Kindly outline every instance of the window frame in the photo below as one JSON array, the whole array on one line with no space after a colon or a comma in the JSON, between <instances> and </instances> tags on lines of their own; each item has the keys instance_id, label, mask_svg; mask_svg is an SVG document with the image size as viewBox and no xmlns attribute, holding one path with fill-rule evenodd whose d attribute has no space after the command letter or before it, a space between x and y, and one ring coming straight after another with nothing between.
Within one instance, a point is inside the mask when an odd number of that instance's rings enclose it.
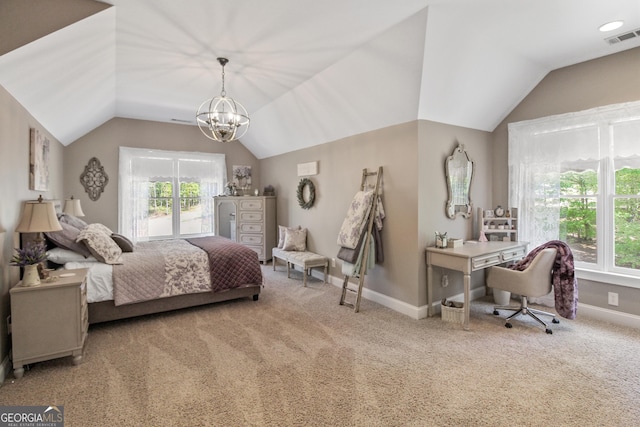
<instances>
[{"instance_id":1,"label":"window frame","mask_svg":"<svg viewBox=\"0 0 640 427\"><path fill-rule=\"evenodd\" d=\"M226 182L226 154L216 153L188 152L120 147L119 173L118 210L119 221L118 226L119 233L126 235L134 242L138 241L172 239L194 237L214 234L215 224L213 201L213 196L220 194L223 190ZM136 185L147 185L152 182L169 182L172 187L172 205L171 234L159 236L149 236L148 231L143 235L138 224L145 219L136 219L145 208L135 208L137 199L134 195ZM190 161L211 162L212 168L210 175L208 170L203 179L199 181L201 194L200 198L210 203L207 222L210 231L197 233L181 234L181 206L180 187L181 183L195 182L187 172L180 171L179 165L181 161L185 163ZM133 171L133 162L147 158L159 159L171 162L171 172L167 172L158 180L152 180L158 176L147 173ZM203 191L204 182L208 183L209 190ZM146 202L151 199L147 193ZM149 218L143 213L144 218Z\"/></svg>"},{"instance_id":2,"label":"window frame","mask_svg":"<svg viewBox=\"0 0 640 427\"><path fill-rule=\"evenodd\" d=\"M597 244L595 263L575 261L576 274L578 278L636 288L640 288L640 270L615 266L615 201L619 198L640 198L640 195L617 195L615 183L616 173L614 162L614 125L628 121L640 120L640 102L603 107L586 111L509 124L509 169L510 205L520 208L511 186L517 186L517 177L522 176L512 170L514 161L511 157L512 143L512 132L522 132L514 140L522 142L517 138L526 138L527 131L533 135L537 132L558 132L565 127L578 129L582 127L595 126L598 130L599 146L601 150L597 169L598 190L596 195L583 195L587 197L594 197L596 202L596 236ZM559 200L563 198L573 198L574 196L558 193ZM576 160L580 160L580 150L576 150ZM531 242L536 246L543 242Z\"/></svg>"}]
</instances>

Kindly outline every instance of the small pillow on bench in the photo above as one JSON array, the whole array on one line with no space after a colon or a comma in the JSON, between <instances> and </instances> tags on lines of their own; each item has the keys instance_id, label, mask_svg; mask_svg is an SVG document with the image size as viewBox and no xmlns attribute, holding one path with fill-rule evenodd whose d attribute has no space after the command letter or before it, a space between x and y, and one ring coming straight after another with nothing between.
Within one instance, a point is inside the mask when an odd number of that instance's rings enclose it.
<instances>
[{"instance_id":1,"label":"small pillow on bench","mask_svg":"<svg viewBox=\"0 0 640 427\"><path fill-rule=\"evenodd\" d=\"M286 229L285 232L284 243L282 249L286 251L306 251L306 244L307 228L298 230L292 229Z\"/></svg>"},{"instance_id":2,"label":"small pillow on bench","mask_svg":"<svg viewBox=\"0 0 640 427\"><path fill-rule=\"evenodd\" d=\"M287 227L280 225L278 227L278 231L279 235L277 248L282 249L284 246L284 242L286 230L300 230L301 228L300 226L296 227Z\"/></svg>"}]
</instances>

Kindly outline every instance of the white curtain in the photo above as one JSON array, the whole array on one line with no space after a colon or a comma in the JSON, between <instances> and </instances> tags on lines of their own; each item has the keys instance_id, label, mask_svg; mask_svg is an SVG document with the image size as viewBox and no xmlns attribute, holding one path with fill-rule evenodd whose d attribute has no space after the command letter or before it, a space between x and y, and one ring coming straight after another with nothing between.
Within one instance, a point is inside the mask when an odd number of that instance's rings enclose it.
<instances>
[{"instance_id":1,"label":"white curtain","mask_svg":"<svg viewBox=\"0 0 640 427\"><path fill-rule=\"evenodd\" d=\"M600 172L602 168L640 167L640 101L603 107L584 111L509 124L509 206L518 207L519 227L519 240L530 241L530 249L559 237L560 207L558 201L560 197L560 173L570 170L578 171L593 170Z\"/></svg>"},{"instance_id":2,"label":"white curtain","mask_svg":"<svg viewBox=\"0 0 640 427\"><path fill-rule=\"evenodd\" d=\"M212 233L213 215L213 197L223 193L223 187L226 180L226 160L224 154L213 153L181 152L120 147L119 156L119 232L129 237L134 241L148 240L149 182L155 181L184 182L198 182L200 186L200 198L202 209L202 225L201 234Z\"/></svg>"}]
</instances>

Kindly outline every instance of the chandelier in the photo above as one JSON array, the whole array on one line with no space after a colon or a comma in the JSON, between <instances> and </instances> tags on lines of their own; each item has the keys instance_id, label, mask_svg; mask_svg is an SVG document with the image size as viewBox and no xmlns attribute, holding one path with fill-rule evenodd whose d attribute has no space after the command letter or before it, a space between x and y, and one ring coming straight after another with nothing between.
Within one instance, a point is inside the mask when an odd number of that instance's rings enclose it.
<instances>
[{"instance_id":1,"label":"chandelier","mask_svg":"<svg viewBox=\"0 0 640 427\"><path fill-rule=\"evenodd\" d=\"M237 139L243 136L249 128L250 120L246 109L239 103L232 98L226 96L224 81L225 74L224 67L228 62L228 58L216 58L222 67L222 88L220 96L214 97L203 102L199 108L196 115L197 124L202 132L207 138L220 142L229 142Z\"/></svg>"}]
</instances>

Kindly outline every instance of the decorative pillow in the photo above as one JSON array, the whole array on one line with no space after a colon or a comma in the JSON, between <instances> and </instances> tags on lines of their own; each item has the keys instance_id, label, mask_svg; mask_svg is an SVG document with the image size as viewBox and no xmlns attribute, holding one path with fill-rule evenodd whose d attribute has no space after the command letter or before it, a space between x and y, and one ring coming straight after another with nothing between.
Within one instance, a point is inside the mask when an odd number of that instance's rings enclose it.
<instances>
[{"instance_id":1,"label":"decorative pillow","mask_svg":"<svg viewBox=\"0 0 640 427\"><path fill-rule=\"evenodd\" d=\"M285 235L284 244L282 249L286 251L306 251L306 241L307 229L305 228L300 230L286 230Z\"/></svg>"},{"instance_id":2,"label":"decorative pillow","mask_svg":"<svg viewBox=\"0 0 640 427\"><path fill-rule=\"evenodd\" d=\"M57 247L67 249L79 253L85 258L90 256L91 254L87 246L83 243L77 241L77 237L80 232L80 230L66 223L60 223L63 229L59 231L49 232L45 232L45 237Z\"/></svg>"},{"instance_id":3,"label":"decorative pillow","mask_svg":"<svg viewBox=\"0 0 640 427\"><path fill-rule=\"evenodd\" d=\"M85 258L85 256L73 251L59 247L55 247L47 251L48 258L47 259L53 263L63 265L69 262L78 262L97 261L93 256L89 256ZM88 248L85 247L88 253Z\"/></svg>"},{"instance_id":4,"label":"decorative pillow","mask_svg":"<svg viewBox=\"0 0 640 427\"><path fill-rule=\"evenodd\" d=\"M70 225L78 229L78 230L82 230L84 228L88 225L85 221L77 217L70 215L64 214L60 214L58 219L60 223L65 223Z\"/></svg>"},{"instance_id":5,"label":"decorative pillow","mask_svg":"<svg viewBox=\"0 0 640 427\"><path fill-rule=\"evenodd\" d=\"M95 231L99 231L107 235L107 236L111 236L113 233L113 231L104 225L99 223L92 223L94 224L90 224L87 226L90 230Z\"/></svg>"},{"instance_id":6,"label":"decorative pillow","mask_svg":"<svg viewBox=\"0 0 640 427\"><path fill-rule=\"evenodd\" d=\"M111 237L115 242L122 250L124 252L133 252L134 246L132 241L126 237L122 235L116 233L112 233Z\"/></svg>"},{"instance_id":7,"label":"decorative pillow","mask_svg":"<svg viewBox=\"0 0 640 427\"><path fill-rule=\"evenodd\" d=\"M287 227L279 225L278 227L279 235L278 243L277 247L281 250L284 246L285 232L286 230L290 230L294 231L296 230L300 230L300 226L296 227Z\"/></svg>"},{"instance_id":8,"label":"decorative pillow","mask_svg":"<svg viewBox=\"0 0 640 427\"><path fill-rule=\"evenodd\" d=\"M120 258L122 254L122 250L110 236L101 231L96 230L96 228L90 226L95 224L91 224L80 232L77 238L78 242L84 241L84 242L93 256L99 261L108 264L121 264Z\"/></svg>"}]
</instances>

